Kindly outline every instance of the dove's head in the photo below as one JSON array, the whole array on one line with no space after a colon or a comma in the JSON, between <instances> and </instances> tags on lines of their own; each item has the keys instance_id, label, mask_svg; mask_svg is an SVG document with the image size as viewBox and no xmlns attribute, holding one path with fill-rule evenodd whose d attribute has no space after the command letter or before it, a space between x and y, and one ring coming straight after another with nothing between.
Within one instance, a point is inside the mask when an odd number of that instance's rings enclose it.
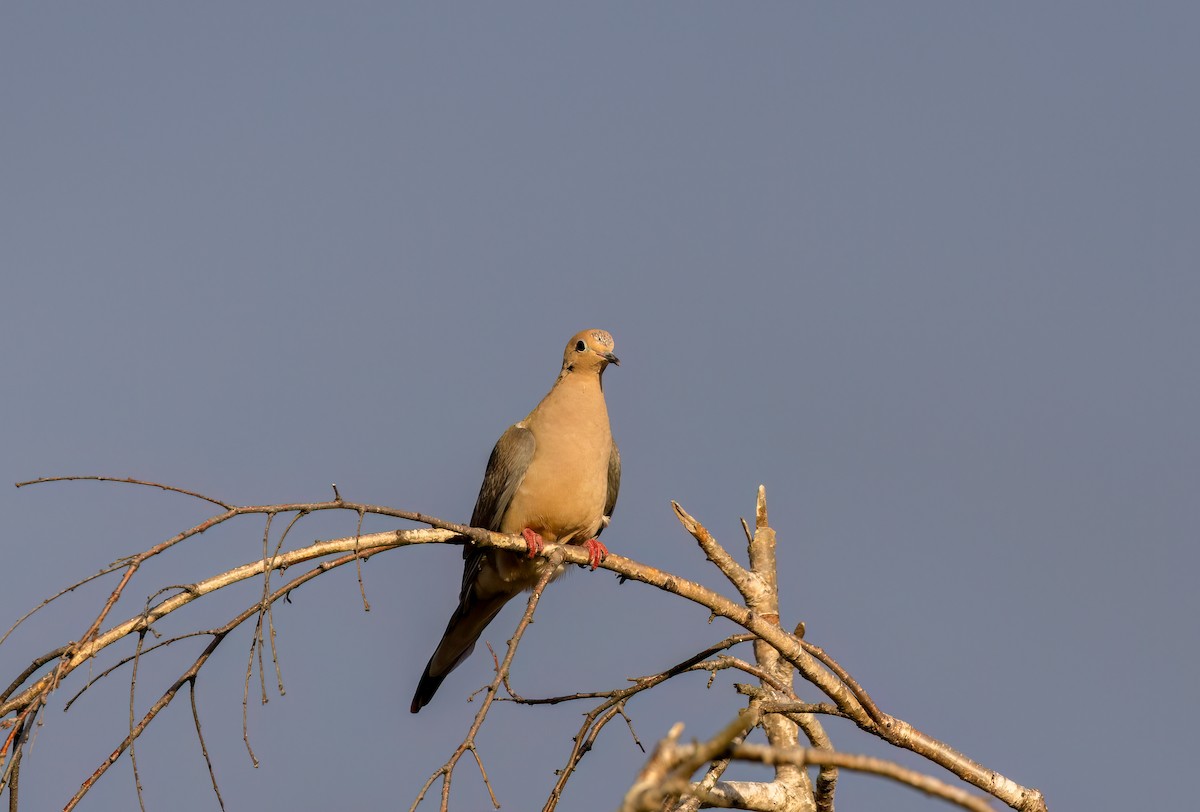
<instances>
[{"instance_id":1,"label":"dove's head","mask_svg":"<svg viewBox=\"0 0 1200 812\"><path fill-rule=\"evenodd\" d=\"M606 331L598 329L583 330L571 338L564 351L563 370L579 372L589 371L600 374L608 364L619 365L619 361L612 351L614 346L612 336Z\"/></svg>"}]
</instances>

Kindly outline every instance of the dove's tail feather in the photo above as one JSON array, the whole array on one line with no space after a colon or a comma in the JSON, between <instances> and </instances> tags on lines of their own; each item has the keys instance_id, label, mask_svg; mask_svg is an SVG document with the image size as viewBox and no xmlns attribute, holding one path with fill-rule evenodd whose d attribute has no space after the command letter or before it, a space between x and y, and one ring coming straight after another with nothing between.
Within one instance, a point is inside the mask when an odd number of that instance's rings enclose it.
<instances>
[{"instance_id":1,"label":"dove's tail feather","mask_svg":"<svg viewBox=\"0 0 1200 812\"><path fill-rule=\"evenodd\" d=\"M446 676L470 655L480 635L512 595L499 595L486 600L479 600L471 596L462 601L450 619L442 638L430 659L420 679L410 707L411 713L416 713L431 701Z\"/></svg>"}]
</instances>

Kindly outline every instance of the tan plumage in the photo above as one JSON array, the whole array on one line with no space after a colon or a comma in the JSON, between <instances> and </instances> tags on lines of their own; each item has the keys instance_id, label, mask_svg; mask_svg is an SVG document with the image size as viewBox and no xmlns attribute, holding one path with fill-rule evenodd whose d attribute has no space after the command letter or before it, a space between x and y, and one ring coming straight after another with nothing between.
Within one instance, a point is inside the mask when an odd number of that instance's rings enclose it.
<instances>
[{"instance_id":1,"label":"tan plumage","mask_svg":"<svg viewBox=\"0 0 1200 812\"><path fill-rule=\"evenodd\" d=\"M620 456L612 437L601 382L602 373L609 363L618 364L611 335L602 330L585 330L572 337L565 350L561 372L550 391L525 419L507 429L492 451L470 524L507 534L524 534L531 551L530 556L505 550L464 547L465 566L459 604L420 680L410 708L414 714L429 702L445 677L470 654L478 637L507 601L535 583L547 561L531 557L541 542L586 544L594 565L608 552L595 538L607 525L615 504L620 482Z\"/></svg>"}]
</instances>

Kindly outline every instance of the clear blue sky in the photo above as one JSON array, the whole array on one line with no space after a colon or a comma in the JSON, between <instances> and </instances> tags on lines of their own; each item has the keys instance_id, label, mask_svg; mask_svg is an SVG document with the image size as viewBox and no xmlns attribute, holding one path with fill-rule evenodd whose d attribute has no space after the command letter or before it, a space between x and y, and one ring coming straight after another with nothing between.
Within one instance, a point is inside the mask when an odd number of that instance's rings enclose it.
<instances>
[{"instance_id":1,"label":"clear blue sky","mask_svg":"<svg viewBox=\"0 0 1200 812\"><path fill-rule=\"evenodd\" d=\"M589 326L611 330L623 365L605 375L610 412L625 463L624 491L605 540L614 551L721 586L668 507L675 498L733 547L763 482L780 542L785 625L799 621L892 712L1048 796L1053 810L1172 808L1194 795L1200 494L1200 104L1200 10L1188 3L921 4L6 4L0 15L0 339L4 343L2 480L96 472L161 480L241 503L326 499L334 481L346 497L467 520L491 444L549 388L567 336ZM256 771L241 745L241 679L250 633L230 641L199 684L206 736L229 808L378 810L404 806L460 739L476 707L463 701L491 672L478 652L418 717L406 710L414 685L457 596L458 549L397 550L366 565L367 615L351 570L318 580L276 613L287 696L250 709ZM605 575L576 574L552 588L513 672L526 695L608 688L671 664L726 634L699 610ZM4 542L0 627L64 585L205 517L204 508L175 495L80 483L0 492ZM58 808L119 740L129 710L124 676L62 714L59 694L23 770L28 809ZM479 744L505 810L542 803L584 708L497 709ZM139 750L149 810L215 810L185 700L154 725ZM707 692L699 677L629 707L640 738L649 744L680 718L697 737L725 723L739 703L724 676ZM149 568L117 613L128 617L157 586L193 580L258 556L262 525L248 521ZM565 809L610 810L644 757L614 725L569 787ZM77 634L104 591L76 595L0 648L3 675ZM931 801L868 777L843 778L838 809L929 809ZM183 643L143 666L139 710L195 655ZM136 804L127 762L104 777L87 808L125 810ZM182 618L189 627L209 626L255 599L253 586ZM479 780L468 763L456 783L455 809L484 809ZM353 532L350 516L301 524L296 541ZM850 751L887 752L855 731L831 722L835 744ZM517 618L512 606L486 636L502 646Z\"/></svg>"}]
</instances>

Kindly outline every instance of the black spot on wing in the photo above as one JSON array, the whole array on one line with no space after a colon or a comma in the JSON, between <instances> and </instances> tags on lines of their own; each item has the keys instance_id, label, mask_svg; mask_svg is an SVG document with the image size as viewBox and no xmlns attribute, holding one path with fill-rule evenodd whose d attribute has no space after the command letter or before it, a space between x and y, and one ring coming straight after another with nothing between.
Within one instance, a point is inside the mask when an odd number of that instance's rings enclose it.
<instances>
[{"instance_id":1,"label":"black spot on wing","mask_svg":"<svg viewBox=\"0 0 1200 812\"><path fill-rule=\"evenodd\" d=\"M612 516L619 492L621 475L621 461L618 447L614 440L612 445L608 463L607 494L603 514L606 520Z\"/></svg>"}]
</instances>

